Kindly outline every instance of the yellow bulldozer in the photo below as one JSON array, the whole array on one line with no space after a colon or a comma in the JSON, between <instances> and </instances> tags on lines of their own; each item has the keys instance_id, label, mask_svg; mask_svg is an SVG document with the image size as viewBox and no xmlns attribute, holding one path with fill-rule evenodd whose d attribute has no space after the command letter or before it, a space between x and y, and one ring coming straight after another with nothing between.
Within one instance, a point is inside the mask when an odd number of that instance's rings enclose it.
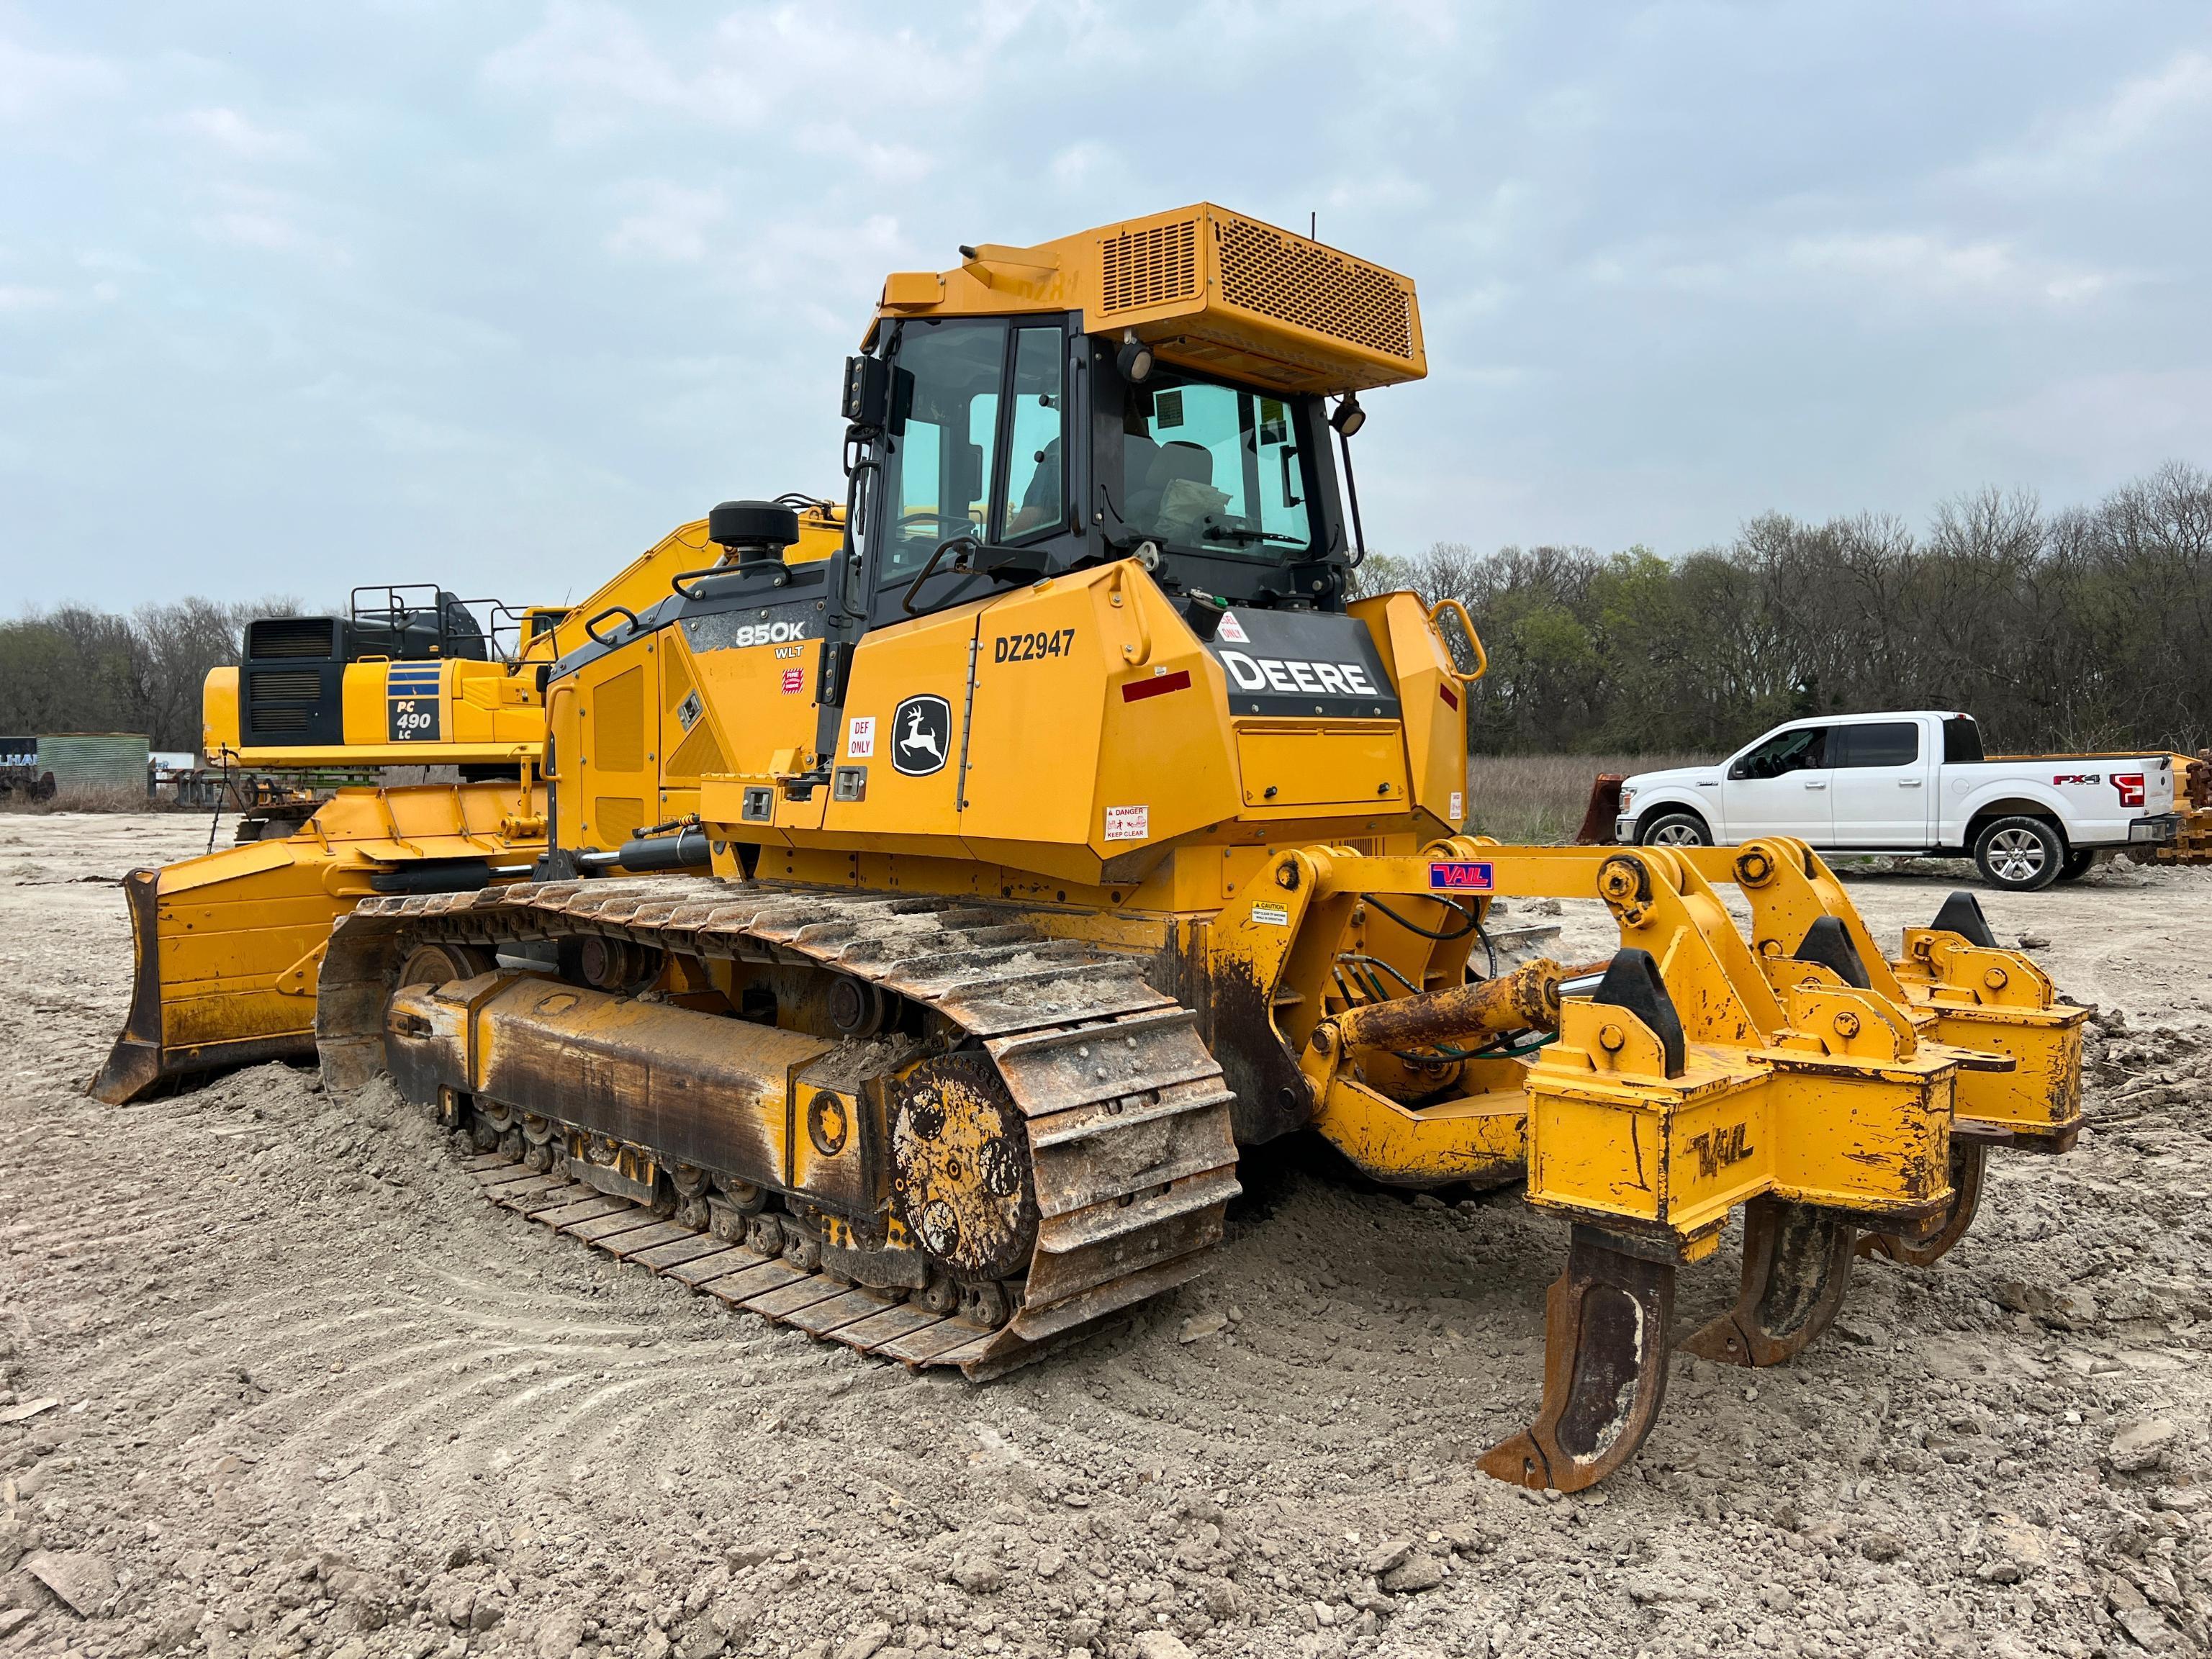
<instances>
[{"instance_id":1,"label":"yellow bulldozer","mask_svg":"<svg viewBox=\"0 0 2212 1659\"><path fill-rule=\"evenodd\" d=\"M1565 1269L1549 1294L1541 1404L1482 1465L1504 1480L1573 1491L1621 1466L1650 1431L1665 1390L1677 1270L1714 1256L1731 1215L1745 1214L1738 1300L1683 1345L1717 1362L1766 1366L1795 1356L1834 1318L1858 1247L1924 1265L1965 1231L1990 1148L2063 1152L2077 1134L2082 1012L2023 956L1998 948L1966 894L1886 955L1817 855L1781 838L1725 848L1504 847L1467 835L1465 696L1484 661L1464 611L1403 592L1352 598L1362 542L1350 457L1363 394L1425 373L1414 285L1393 271L1250 218L1201 204L1030 246L965 246L952 270L892 275L843 386L848 494L842 512L728 501L705 521L713 560L647 562L555 629L544 686L544 848L527 880L472 850L484 879L410 880L404 866L286 842L342 910L313 979L324 1075L348 1089L381 1073L442 1121L495 1201L757 1315L903 1364L992 1376L1193 1278L1219 1240L1242 1148L1310 1133L1376 1181L1412 1188L1513 1184L1571 1230ZM1486 919L1505 896L1602 902L1620 933L1603 962L1499 963ZM397 816L423 795L403 790L343 801L344 811ZM140 921L142 996L169 971ZM218 956L232 938L216 920L198 943Z\"/></svg>"}]
</instances>

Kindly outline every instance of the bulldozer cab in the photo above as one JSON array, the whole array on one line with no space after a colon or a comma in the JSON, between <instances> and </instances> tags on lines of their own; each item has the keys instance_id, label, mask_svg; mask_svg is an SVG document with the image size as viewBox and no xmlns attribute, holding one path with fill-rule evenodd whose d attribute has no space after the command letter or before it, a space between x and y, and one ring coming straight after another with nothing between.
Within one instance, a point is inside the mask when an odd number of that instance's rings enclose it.
<instances>
[{"instance_id":1,"label":"bulldozer cab","mask_svg":"<svg viewBox=\"0 0 2212 1659\"><path fill-rule=\"evenodd\" d=\"M1126 374L1112 337L1085 333L1080 314L902 320L880 334L878 352L889 374L890 406L879 441L880 511L866 516L870 623L880 626L985 597L1015 582L1135 555L1169 593L1200 593L1261 609L1340 610L1352 550L1342 514L1323 399L1155 362L1140 380ZM950 545L967 556L939 556Z\"/></svg>"}]
</instances>

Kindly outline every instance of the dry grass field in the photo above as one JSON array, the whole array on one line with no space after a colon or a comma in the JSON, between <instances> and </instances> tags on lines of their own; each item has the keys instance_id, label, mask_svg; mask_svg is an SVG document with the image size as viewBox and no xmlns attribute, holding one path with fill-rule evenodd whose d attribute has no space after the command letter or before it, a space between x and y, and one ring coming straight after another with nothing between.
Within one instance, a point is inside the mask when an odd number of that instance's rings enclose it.
<instances>
[{"instance_id":1,"label":"dry grass field","mask_svg":"<svg viewBox=\"0 0 2212 1659\"><path fill-rule=\"evenodd\" d=\"M1559 842L1571 840L1584 815L1594 779L1601 772L1632 774L1702 763L1709 757L1692 755L1592 755L1476 756L1469 763L1469 824L1472 833L1489 835L1510 844Z\"/></svg>"},{"instance_id":2,"label":"dry grass field","mask_svg":"<svg viewBox=\"0 0 2212 1659\"><path fill-rule=\"evenodd\" d=\"M58 813L111 812L140 813L165 810L162 803L149 802L145 789L126 786L82 786L61 788L46 799L34 800L16 795L0 798L0 811L39 815Z\"/></svg>"}]
</instances>

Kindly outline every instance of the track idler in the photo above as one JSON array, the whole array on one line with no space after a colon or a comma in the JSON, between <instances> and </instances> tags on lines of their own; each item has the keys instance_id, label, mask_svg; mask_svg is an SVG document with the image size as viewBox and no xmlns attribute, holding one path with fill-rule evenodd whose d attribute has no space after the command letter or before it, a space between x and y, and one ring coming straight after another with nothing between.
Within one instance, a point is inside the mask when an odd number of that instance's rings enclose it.
<instances>
[{"instance_id":1,"label":"track idler","mask_svg":"<svg viewBox=\"0 0 2212 1659\"><path fill-rule=\"evenodd\" d=\"M1954 1133L1951 1142L1949 1177L1954 1196L1949 1206L1925 1231L1913 1234L1869 1234L1857 1242L1857 1255L1870 1259L1879 1255L1915 1268L1929 1267L1944 1255L1967 1233L1975 1213L1983 1186L1988 1142Z\"/></svg>"},{"instance_id":2,"label":"track idler","mask_svg":"<svg viewBox=\"0 0 2212 1659\"><path fill-rule=\"evenodd\" d=\"M1675 1270L1670 1262L1651 1261L1621 1251L1595 1229L1576 1225L1565 1269L1547 1292L1545 1388L1538 1415L1528 1429L1490 1449L1479 1466L1495 1478L1534 1488L1577 1492L1593 1486L1626 1463L1648 1436L1662 1405L1669 1354Z\"/></svg>"},{"instance_id":3,"label":"track idler","mask_svg":"<svg viewBox=\"0 0 2212 1659\"><path fill-rule=\"evenodd\" d=\"M1764 1195L1746 1206L1743 1262L1739 1297L1734 1307L1684 1340L1683 1351L1717 1364L1762 1368L1788 1363L1830 1326L1841 1308L1848 1285L1856 1234L1850 1223L1832 1211Z\"/></svg>"}]
</instances>

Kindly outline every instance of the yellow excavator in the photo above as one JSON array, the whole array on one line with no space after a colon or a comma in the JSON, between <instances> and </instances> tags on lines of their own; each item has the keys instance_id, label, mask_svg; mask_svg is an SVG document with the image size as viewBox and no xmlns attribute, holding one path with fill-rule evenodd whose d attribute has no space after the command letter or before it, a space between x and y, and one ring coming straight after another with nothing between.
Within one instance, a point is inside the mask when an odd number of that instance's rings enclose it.
<instances>
[{"instance_id":1,"label":"yellow excavator","mask_svg":"<svg viewBox=\"0 0 2212 1659\"><path fill-rule=\"evenodd\" d=\"M2083 1020L2026 957L1998 948L1968 894L1885 953L1818 856L1780 837L1727 848L1504 847L1467 835L1465 698L1484 659L1464 611L1402 592L1350 598L1363 546L1350 457L1363 394L1425 373L1414 286L1390 270L1206 204L1030 246L967 246L950 270L893 274L843 386L848 496L826 558L805 516L773 502L725 502L705 522L720 558L594 599L561 635L545 679L545 849L530 878L362 895L331 931L315 988L317 1048L333 1087L381 1075L440 1118L494 1201L759 1316L904 1364L993 1376L1194 1277L1220 1239L1242 1147L1316 1133L1370 1178L1405 1188L1522 1184L1530 1202L1571 1224L1567 1262L1549 1295L1542 1401L1482 1465L1504 1480L1574 1491L1622 1466L1652 1428L1664 1393L1677 1271L1713 1257L1731 1214L1746 1218L1738 1299L1683 1345L1720 1363L1766 1366L1795 1356L1835 1317L1857 1249L1924 1265L1955 1244L1972 1215L1989 1149L2063 1152L2076 1136ZM1590 964L1499 963L1486 921L1504 896L1602 902L1618 922L1618 950Z\"/></svg>"},{"instance_id":2,"label":"yellow excavator","mask_svg":"<svg viewBox=\"0 0 2212 1659\"><path fill-rule=\"evenodd\" d=\"M264 1060L312 1056L317 973L331 926L366 894L462 890L528 876L545 850L544 680L560 653L586 639L586 617L662 590L671 575L719 556L697 523L681 527L627 566L581 609L491 607L490 628L451 592L430 586L357 588L345 616L261 617L246 624L241 664L212 670L203 689L203 750L211 763L262 777L415 764L456 767L459 783L399 788L343 787L322 800L304 791L260 805L243 822L237 845L128 877L125 894L135 934L136 976L127 1024L93 1086L100 1098L122 1104L169 1080ZM823 558L839 544L839 508L796 497L802 531L793 556Z\"/></svg>"}]
</instances>

